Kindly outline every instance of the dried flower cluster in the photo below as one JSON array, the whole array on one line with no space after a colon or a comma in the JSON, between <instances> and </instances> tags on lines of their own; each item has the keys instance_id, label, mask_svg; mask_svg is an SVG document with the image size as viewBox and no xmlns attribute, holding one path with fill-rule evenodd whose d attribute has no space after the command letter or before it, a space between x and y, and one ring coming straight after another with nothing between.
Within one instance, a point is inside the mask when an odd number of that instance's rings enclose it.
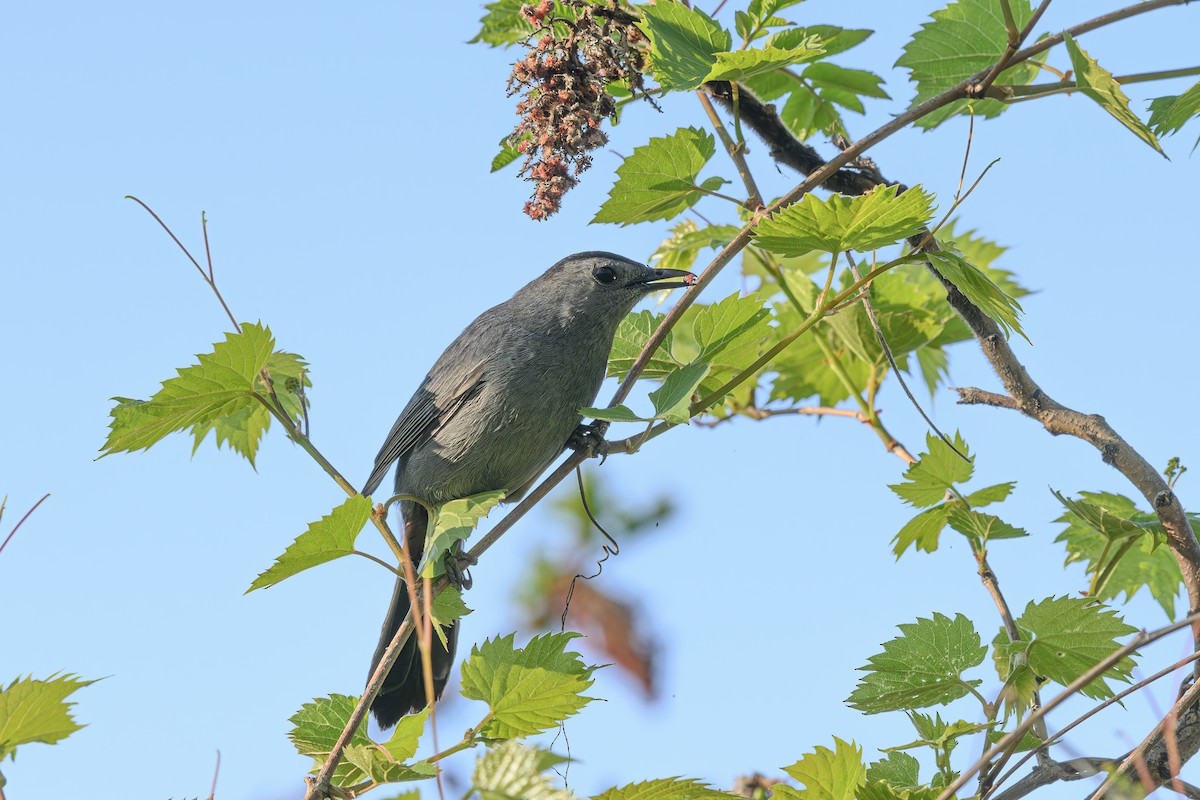
<instances>
[{"instance_id":1,"label":"dried flower cluster","mask_svg":"<svg viewBox=\"0 0 1200 800\"><path fill-rule=\"evenodd\" d=\"M575 14L574 19L552 16L553 0L543 0L522 6L522 14L534 26L527 55L515 64L508 84L509 94L523 93L516 112L522 117L510 140L518 142L517 149L526 156L520 174L535 184L535 192L523 209L534 220L545 219L560 209L562 196L579 181L577 177L592 164L589 152L606 144L607 136L600 128L602 120L615 114L616 102L606 90L608 83L623 81L634 93L642 90L643 49L647 41L633 24L636 18L618 8L617 0L610 7L598 6L584 0L563 0L562 5Z\"/></svg>"}]
</instances>

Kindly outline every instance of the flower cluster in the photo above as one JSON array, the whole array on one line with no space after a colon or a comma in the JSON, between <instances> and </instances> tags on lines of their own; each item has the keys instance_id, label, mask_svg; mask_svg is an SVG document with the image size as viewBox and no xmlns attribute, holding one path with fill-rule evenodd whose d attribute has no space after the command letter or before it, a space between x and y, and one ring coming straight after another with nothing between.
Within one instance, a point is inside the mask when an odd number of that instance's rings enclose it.
<instances>
[{"instance_id":1,"label":"flower cluster","mask_svg":"<svg viewBox=\"0 0 1200 800\"><path fill-rule=\"evenodd\" d=\"M632 92L641 90L645 39L633 24L635 18L619 9L616 0L608 8L583 0L561 0L561 6L574 16L570 19L552 15L554 0L541 0L536 4L523 5L521 12L534 28L527 55L515 63L508 85L510 95L520 93L524 96L516 107L521 120L510 139L526 157L520 174L535 184L535 192L523 209L534 220L545 219L560 209L563 195L578 182L578 176L592 164L589 152L604 145L608 139L600 127L602 121L616 113L616 101L606 88L610 83L623 82Z\"/></svg>"}]
</instances>

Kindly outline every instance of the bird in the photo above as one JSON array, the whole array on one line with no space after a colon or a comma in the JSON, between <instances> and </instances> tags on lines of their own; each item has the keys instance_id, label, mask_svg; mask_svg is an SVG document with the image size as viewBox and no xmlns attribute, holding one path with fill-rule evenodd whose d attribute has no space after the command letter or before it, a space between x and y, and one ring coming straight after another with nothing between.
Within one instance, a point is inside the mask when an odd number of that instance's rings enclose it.
<instances>
[{"instance_id":1,"label":"bird","mask_svg":"<svg viewBox=\"0 0 1200 800\"><path fill-rule=\"evenodd\" d=\"M508 299L480 314L441 354L401 412L382 445L361 494L371 496L395 463L394 493L415 496L434 506L484 492L504 490L504 503L521 499L541 473L562 453L583 422L579 409L592 405L604 379L607 362L619 324L642 298L654 291L692 285L697 277L684 270L655 268L607 251L586 251L563 258ZM370 709L382 730L426 706L426 694L416 637L409 637ZM396 584L370 668L373 674L410 607L407 589L401 578ZM429 514L420 503L403 501L399 503L409 553L416 564L422 557ZM434 696L439 698L449 677L457 641L458 623L447 628L445 646L434 636L431 655Z\"/></svg>"}]
</instances>

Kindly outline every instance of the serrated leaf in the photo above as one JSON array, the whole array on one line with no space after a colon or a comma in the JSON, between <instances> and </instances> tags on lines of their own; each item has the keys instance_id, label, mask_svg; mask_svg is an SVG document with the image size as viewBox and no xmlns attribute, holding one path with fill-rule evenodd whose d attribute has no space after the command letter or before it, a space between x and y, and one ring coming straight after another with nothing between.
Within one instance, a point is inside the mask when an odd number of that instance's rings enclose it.
<instances>
[{"instance_id":1,"label":"serrated leaf","mask_svg":"<svg viewBox=\"0 0 1200 800\"><path fill-rule=\"evenodd\" d=\"M1033 639L1025 647L1030 668L1039 675L1063 685L1069 684L1119 648L1116 638L1136 632L1135 628L1124 623L1114 611L1105 609L1087 598L1052 597L1037 603L1030 602L1016 623L1021 630L1031 632ZM1134 663L1128 655L1097 680L1080 690L1084 696L1099 699L1110 697L1113 693L1104 678L1129 682Z\"/></svg>"},{"instance_id":2,"label":"serrated leaf","mask_svg":"<svg viewBox=\"0 0 1200 800\"><path fill-rule=\"evenodd\" d=\"M570 800L576 796L568 790L554 786L542 772L546 768L547 756L557 759L553 754L527 745L518 741L505 741L494 746L478 758L472 777L472 783L484 800Z\"/></svg>"},{"instance_id":3,"label":"serrated leaf","mask_svg":"<svg viewBox=\"0 0 1200 800\"><path fill-rule=\"evenodd\" d=\"M468 43L484 43L494 47L505 47L525 42L533 32L533 27L520 11L525 0L495 0L485 5L486 13L480 20L480 30ZM577 14L576 9L555 0L547 17L555 19L575 20ZM565 35L567 31L564 25L555 23L556 35Z\"/></svg>"},{"instance_id":4,"label":"serrated leaf","mask_svg":"<svg viewBox=\"0 0 1200 800\"><path fill-rule=\"evenodd\" d=\"M692 323L692 332L699 349L697 359L716 368L739 370L749 366L762 352L766 341L772 336L771 313L756 295L743 297L736 292L720 301L700 308Z\"/></svg>"},{"instance_id":5,"label":"serrated leaf","mask_svg":"<svg viewBox=\"0 0 1200 800\"><path fill-rule=\"evenodd\" d=\"M924 252L923 257L929 259L940 274L956 286L962 294L1003 329L1007 338L1014 331L1029 341L1020 325L1019 317L1023 310L1018 301L1006 293L981 270L959 255L949 252Z\"/></svg>"},{"instance_id":6,"label":"serrated leaf","mask_svg":"<svg viewBox=\"0 0 1200 800\"><path fill-rule=\"evenodd\" d=\"M421 761L410 764L402 763L391 759L380 746L373 744L368 745L352 744L344 748L343 756L346 761L360 770L371 780L379 784L423 780L427 780L437 776L439 769L428 761Z\"/></svg>"},{"instance_id":7,"label":"serrated leaf","mask_svg":"<svg viewBox=\"0 0 1200 800\"><path fill-rule=\"evenodd\" d=\"M655 408L655 417L672 423L681 424L687 423L691 416L690 409L692 397L700 383L708 374L710 367L703 363L692 363L666 376L661 386L650 393L649 397Z\"/></svg>"},{"instance_id":8,"label":"serrated leaf","mask_svg":"<svg viewBox=\"0 0 1200 800\"><path fill-rule=\"evenodd\" d=\"M869 714L892 710L912 709L947 703L965 695L982 681L963 679L962 672L983 662L987 652L969 619L958 613L954 619L936 612L932 619L918 618L917 622L898 626L903 635L884 644L882 653L872 656L862 670L867 672L846 702L852 707Z\"/></svg>"},{"instance_id":9,"label":"serrated leaf","mask_svg":"<svg viewBox=\"0 0 1200 800\"><path fill-rule=\"evenodd\" d=\"M452 584L439 592L432 602L431 611L434 622L440 627L445 627L474 611L467 607L462 598L462 592Z\"/></svg>"},{"instance_id":10,"label":"serrated leaf","mask_svg":"<svg viewBox=\"0 0 1200 800\"><path fill-rule=\"evenodd\" d=\"M754 231L754 241L757 246L785 256L797 256L813 250L829 252L867 251L897 243L918 232L931 219L933 197L917 185L898 197L896 185L877 188L861 196L832 195L826 200L820 200L813 194L805 195L801 202L789 206L759 224Z\"/></svg>"},{"instance_id":11,"label":"serrated leaf","mask_svg":"<svg viewBox=\"0 0 1200 800\"><path fill-rule=\"evenodd\" d=\"M934 552L938 548L940 533L947 523L947 507L943 503L923 511L906 523L893 540L893 552L898 559L911 546L926 552Z\"/></svg>"},{"instance_id":12,"label":"serrated leaf","mask_svg":"<svg viewBox=\"0 0 1200 800\"><path fill-rule=\"evenodd\" d=\"M246 592L275 585L283 580L307 569L352 553L356 538L369 519L372 507L370 498L357 495L349 498L318 521L312 523L276 560L274 564L256 577Z\"/></svg>"},{"instance_id":13,"label":"serrated leaf","mask_svg":"<svg viewBox=\"0 0 1200 800\"><path fill-rule=\"evenodd\" d=\"M796 792L796 796L808 800L854 800L856 792L866 779L866 768L862 761L862 749L855 744L834 737L834 750L818 745L813 753L807 754L791 766L782 768L787 774L805 786L803 790Z\"/></svg>"},{"instance_id":14,"label":"serrated leaf","mask_svg":"<svg viewBox=\"0 0 1200 800\"><path fill-rule=\"evenodd\" d=\"M811 65L804 70L803 77L821 92L822 97L859 113L863 113L865 109L858 97L863 96L884 99L891 99L882 87L883 79L871 72L845 68L824 61Z\"/></svg>"},{"instance_id":15,"label":"serrated leaf","mask_svg":"<svg viewBox=\"0 0 1200 800\"><path fill-rule=\"evenodd\" d=\"M688 270L692 269L700 252L708 248L722 248L737 235L740 229L733 225L714 225L701 228L693 220L684 220L671 228L672 237L663 241L650 257L649 263L657 268Z\"/></svg>"},{"instance_id":16,"label":"serrated leaf","mask_svg":"<svg viewBox=\"0 0 1200 800\"><path fill-rule=\"evenodd\" d=\"M953 449L939 437L931 432L926 434L926 452L921 454L917 462L907 467L903 483L888 486L902 499L917 507L930 507L942 501L948 489L954 484L968 481L973 473L973 458L960 434L955 433ZM969 460L964 460L958 453L966 455Z\"/></svg>"},{"instance_id":17,"label":"serrated leaf","mask_svg":"<svg viewBox=\"0 0 1200 800\"><path fill-rule=\"evenodd\" d=\"M306 703L289 720L294 726L287 735L300 754L312 757L315 761L309 773L317 773L339 738L358 702L358 698L339 694L333 694L325 698L317 698L311 703ZM338 766L333 776L333 785L346 786L360 781L366 776L362 769L344 760ZM366 732L366 719L351 737L349 745L374 746Z\"/></svg>"},{"instance_id":18,"label":"serrated leaf","mask_svg":"<svg viewBox=\"0 0 1200 800\"><path fill-rule=\"evenodd\" d=\"M1086 518L1070 510L1055 521L1068 525L1055 541L1064 542L1067 552L1066 563L1083 562L1089 575L1094 575L1099 569L1106 568L1117 554L1104 530L1122 526L1116 518L1144 526L1137 542L1126 549L1111 569L1097 596L1099 600L1115 599L1124 593L1127 601L1143 588L1147 588L1171 621L1175 618L1175 602L1182 586L1182 575L1169 547L1162 546L1166 536L1155 516L1138 510L1133 500L1118 494L1082 492L1082 500L1072 501L1075 507L1088 512Z\"/></svg>"},{"instance_id":19,"label":"serrated leaf","mask_svg":"<svg viewBox=\"0 0 1200 800\"><path fill-rule=\"evenodd\" d=\"M1157 136L1164 136L1176 133L1190 120L1200 115L1200 81L1180 95L1159 97L1152 100L1149 106L1150 113L1149 126Z\"/></svg>"},{"instance_id":20,"label":"serrated leaf","mask_svg":"<svg viewBox=\"0 0 1200 800\"><path fill-rule=\"evenodd\" d=\"M595 796L592 800L727 800L737 796L716 790L694 779L668 778L630 784L608 790L602 794Z\"/></svg>"},{"instance_id":21,"label":"serrated leaf","mask_svg":"<svg viewBox=\"0 0 1200 800\"><path fill-rule=\"evenodd\" d=\"M665 91L678 91L695 89L702 83L716 62L716 54L731 50L732 36L709 16L698 9L688 7L681 3L662 2L635 6L644 19L637 25L651 41L651 67L655 78Z\"/></svg>"},{"instance_id":22,"label":"serrated leaf","mask_svg":"<svg viewBox=\"0 0 1200 800\"><path fill-rule=\"evenodd\" d=\"M953 751L961 737L974 734L988 729L992 723L973 723L961 720L950 723L943 721L939 712L932 717L915 711L908 711L907 714L918 733L919 739L905 745L883 748L882 752L893 753L918 747L929 747L944 751L946 758Z\"/></svg>"},{"instance_id":23,"label":"serrated leaf","mask_svg":"<svg viewBox=\"0 0 1200 800\"><path fill-rule=\"evenodd\" d=\"M648 422L653 421L654 417L641 417L622 403L616 406L607 408L585 407L580 409L581 416L610 422Z\"/></svg>"},{"instance_id":24,"label":"serrated leaf","mask_svg":"<svg viewBox=\"0 0 1200 800\"><path fill-rule=\"evenodd\" d=\"M818 37L825 58L847 50L863 42L873 34L873 30L863 29L848 29L827 25L812 25L805 27L792 27L774 34L767 41L768 46L787 49L814 36Z\"/></svg>"},{"instance_id":25,"label":"serrated leaf","mask_svg":"<svg viewBox=\"0 0 1200 800\"><path fill-rule=\"evenodd\" d=\"M893 752L883 759L872 763L867 767L866 776L867 780L884 782L896 787L914 787L920 785L919 772L919 761L914 757L904 752Z\"/></svg>"},{"instance_id":26,"label":"serrated leaf","mask_svg":"<svg viewBox=\"0 0 1200 800\"><path fill-rule=\"evenodd\" d=\"M787 49L769 46L763 48L728 52L720 52L716 54L716 62L703 81L743 81L756 76L819 57L824 53L816 36Z\"/></svg>"},{"instance_id":27,"label":"serrated leaf","mask_svg":"<svg viewBox=\"0 0 1200 800\"><path fill-rule=\"evenodd\" d=\"M490 165L490 172L494 173L502 169L515 161L523 155L517 148L520 142L531 138L530 134L525 134L514 141L512 136L507 136L500 140L499 144L500 150L493 158Z\"/></svg>"},{"instance_id":28,"label":"serrated leaf","mask_svg":"<svg viewBox=\"0 0 1200 800\"><path fill-rule=\"evenodd\" d=\"M715 153L715 140L711 134L697 128L681 128L669 136L651 138L648 144L636 148L617 170L617 179L606 200L593 219L593 223L605 222L626 225L640 222L670 219L695 204L704 194L697 185L698 173Z\"/></svg>"},{"instance_id":29,"label":"serrated leaf","mask_svg":"<svg viewBox=\"0 0 1200 800\"><path fill-rule=\"evenodd\" d=\"M506 492L502 490L481 493L464 498L449 501L437 507L432 534L426 543L421 563L418 567L418 573L424 577L435 577L445 572L444 557L456 543L469 537L481 519L485 518L491 510L503 500Z\"/></svg>"},{"instance_id":30,"label":"serrated leaf","mask_svg":"<svg viewBox=\"0 0 1200 800\"><path fill-rule=\"evenodd\" d=\"M35 679L30 676L15 679L0 692L0 762L15 755L16 748L29 743L56 744L84 726L74 720L71 710L75 703L65 700L75 691L96 682L68 674L56 674L44 679Z\"/></svg>"},{"instance_id":31,"label":"serrated leaf","mask_svg":"<svg viewBox=\"0 0 1200 800\"><path fill-rule=\"evenodd\" d=\"M797 403L815 395L819 398L820 405L831 407L850 396L850 391L832 367L823 350L817 343L817 337L824 337L834 356L839 362L839 369L849 376L853 385L865 386L871 368L869 364L847 356L829 342L829 335L822 329L826 326L820 326L799 338L771 361L768 368L776 372L772 382L771 399L785 399ZM777 331L784 333L795 329L802 321L800 315L789 305L776 307Z\"/></svg>"},{"instance_id":32,"label":"serrated leaf","mask_svg":"<svg viewBox=\"0 0 1200 800\"><path fill-rule=\"evenodd\" d=\"M1022 537L1030 535L1023 529L1012 526L993 515L965 508L960 501L948 505L947 522L956 530L968 538L971 542L979 547L985 547L990 540Z\"/></svg>"},{"instance_id":33,"label":"serrated leaf","mask_svg":"<svg viewBox=\"0 0 1200 800\"><path fill-rule=\"evenodd\" d=\"M958 0L932 14L932 21L926 22L905 47L897 66L909 69L911 78L917 85L917 94L909 108L916 106L990 67L1001 57L1008 45L1001 0ZM989 99L973 99L957 101L919 120L917 126L932 128L949 117L969 110L979 117L994 117L1007 108L1001 101ZM1009 68L1000 74L996 83L1004 85L1025 85L1038 75L1038 65L1026 62ZM1019 29L1033 16L1029 0L1003 0L1008 3Z\"/></svg>"},{"instance_id":34,"label":"serrated leaf","mask_svg":"<svg viewBox=\"0 0 1200 800\"><path fill-rule=\"evenodd\" d=\"M1085 51L1076 42L1070 35L1065 35L1064 41L1074 69L1076 85L1083 93L1095 101L1111 115L1143 141L1165 157L1156 136L1146 124L1133 113L1129 106L1129 100L1111 73L1104 69Z\"/></svg>"},{"instance_id":35,"label":"serrated leaf","mask_svg":"<svg viewBox=\"0 0 1200 800\"><path fill-rule=\"evenodd\" d=\"M972 508L979 508L1004 500L1009 496L1016 486L1016 482L1007 482L983 488L965 496L968 503Z\"/></svg>"},{"instance_id":36,"label":"serrated leaf","mask_svg":"<svg viewBox=\"0 0 1200 800\"><path fill-rule=\"evenodd\" d=\"M472 648L471 655L462 667L461 692L466 698L485 701L489 706L493 715L479 733L490 738L513 738L531 735L550 728L578 712L591 698L581 695L592 685L591 668L584 665L578 653L565 651L566 645L579 634L561 633L535 636L525 648L515 648L513 635L488 640Z\"/></svg>"},{"instance_id":37,"label":"serrated leaf","mask_svg":"<svg viewBox=\"0 0 1200 800\"><path fill-rule=\"evenodd\" d=\"M428 707L419 712L402 717L396 725L389 739L380 746L386 751L393 761L402 762L413 757L416 753L420 738L424 730L430 711ZM446 594L447 590L441 593Z\"/></svg>"},{"instance_id":38,"label":"serrated leaf","mask_svg":"<svg viewBox=\"0 0 1200 800\"><path fill-rule=\"evenodd\" d=\"M665 316L644 310L626 316L618 327L608 361L607 376L623 379ZM683 365L671 355L674 332L669 332L648 362L641 375L646 378L659 379Z\"/></svg>"},{"instance_id":39,"label":"serrated leaf","mask_svg":"<svg viewBox=\"0 0 1200 800\"><path fill-rule=\"evenodd\" d=\"M243 323L241 333L228 333L224 342L216 343L211 353L198 355L199 364L177 370L177 377L164 381L160 390L148 401L121 400L111 411L110 433L101 451L101 457L114 453L147 449L169 434L198 426L206 430L225 419L229 426L248 425L262 419L251 419L250 411L261 404L254 397L254 391L267 391L258 376L272 356L274 341L268 328L259 324ZM257 448L258 435L235 436L228 439L230 445L248 448L242 453L251 459Z\"/></svg>"}]
</instances>

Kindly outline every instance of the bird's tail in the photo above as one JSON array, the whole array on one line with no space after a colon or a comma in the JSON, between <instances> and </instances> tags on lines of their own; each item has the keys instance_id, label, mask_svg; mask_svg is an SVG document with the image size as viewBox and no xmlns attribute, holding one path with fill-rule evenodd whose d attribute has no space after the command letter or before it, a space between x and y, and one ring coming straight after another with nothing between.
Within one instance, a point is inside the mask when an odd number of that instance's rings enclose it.
<instances>
[{"instance_id":1,"label":"bird's tail","mask_svg":"<svg viewBox=\"0 0 1200 800\"><path fill-rule=\"evenodd\" d=\"M390 728L402 717L426 707L426 694L417 636L409 637L385 679L382 688L370 708L381 728ZM407 587L403 580L397 580L389 610L382 627L380 640L373 657L370 674L374 672L410 607ZM435 635L432 640L431 655L434 698L440 697L447 681L453 663L457 637L457 622L445 628L446 646L442 646L440 639ZM422 507L416 506L406 514L405 531L409 551L415 563L419 563L422 554L428 515Z\"/></svg>"}]
</instances>

